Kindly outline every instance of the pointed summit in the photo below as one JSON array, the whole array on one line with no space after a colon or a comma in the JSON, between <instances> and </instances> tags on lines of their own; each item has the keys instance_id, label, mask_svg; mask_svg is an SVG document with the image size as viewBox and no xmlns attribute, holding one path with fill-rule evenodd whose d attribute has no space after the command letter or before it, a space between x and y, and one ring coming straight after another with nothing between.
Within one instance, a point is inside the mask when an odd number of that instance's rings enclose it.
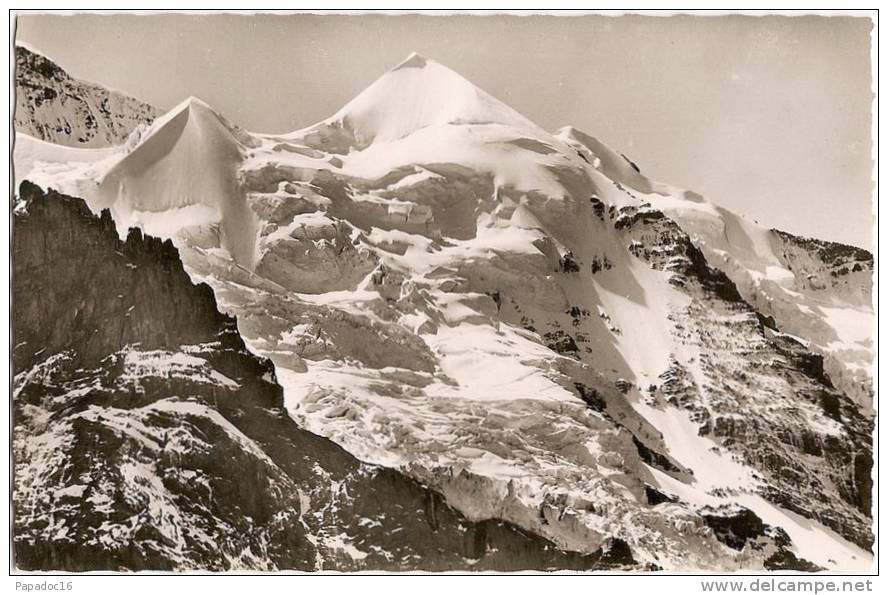
<instances>
[{"instance_id":1,"label":"pointed summit","mask_svg":"<svg viewBox=\"0 0 888 595\"><path fill-rule=\"evenodd\" d=\"M375 142L391 142L408 136L421 129L432 126L479 124L497 124L540 133L540 129L526 118L452 70L417 53L412 53L403 61L378 79L329 119L307 131L327 137L336 134L337 146L362 149Z\"/></svg>"},{"instance_id":2,"label":"pointed summit","mask_svg":"<svg viewBox=\"0 0 888 595\"><path fill-rule=\"evenodd\" d=\"M173 112L177 113L182 111L199 110L213 113L217 113L207 102L196 96L191 95L170 110L171 114Z\"/></svg>"},{"instance_id":3,"label":"pointed summit","mask_svg":"<svg viewBox=\"0 0 888 595\"><path fill-rule=\"evenodd\" d=\"M198 98L190 96L156 121L136 146L107 172L94 193L91 204L98 208L110 208L120 228L140 227L148 234L168 238L185 226L215 225L220 229L220 245L229 252L238 264L249 268L253 262L254 232L252 228L252 215L236 183L237 169L241 161L244 135L240 135L215 110Z\"/></svg>"},{"instance_id":4,"label":"pointed summit","mask_svg":"<svg viewBox=\"0 0 888 595\"><path fill-rule=\"evenodd\" d=\"M408 68L423 68L428 64L429 60L424 56L416 52L412 52L406 59L392 69L392 71Z\"/></svg>"},{"instance_id":5,"label":"pointed summit","mask_svg":"<svg viewBox=\"0 0 888 595\"><path fill-rule=\"evenodd\" d=\"M207 103L200 98L191 94L184 102L189 106L198 106L207 108L211 107Z\"/></svg>"},{"instance_id":6,"label":"pointed summit","mask_svg":"<svg viewBox=\"0 0 888 595\"><path fill-rule=\"evenodd\" d=\"M165 127L167 123L179 117L187 120L189 113L193 112L216 117L222 119L220 115L207 103L198 97L191 95L170 109L164 114L156 119L151 129L150 133Z\"/></svg>"}]
</instances>

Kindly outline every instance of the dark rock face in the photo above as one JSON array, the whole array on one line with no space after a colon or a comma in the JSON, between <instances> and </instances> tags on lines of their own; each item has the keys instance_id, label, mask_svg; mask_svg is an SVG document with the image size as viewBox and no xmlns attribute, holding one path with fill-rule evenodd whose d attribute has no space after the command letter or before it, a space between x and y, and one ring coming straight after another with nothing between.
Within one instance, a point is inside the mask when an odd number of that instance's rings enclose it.
<instances>
[{"instance_id":1,"label":"dark rock face","mask_svg":"<svg viewBox=\"0 0 888 595\"><path fill-rule=\"evenodd\" d=\"M573 337L561 330L545 333L544 338L548 347L554 351L563 355L576 356L579 349L575 340Z\"/></svg>"},{"instance_id":2,"label":"dark rock face","mask_svg":"<svg viewBox=\"0 0 888 595\"><path fill-rule=\"evenodd\" d=\"M747 547L758 550L768 548L770 554L764 562L765 568L769 570L792 570L806 572L815 572L823 569L808 561L797 557L790 549L791 541L783 530L766 524L753 512L740 506L727 507L705 508L701 512L706 525L711 528L718 539L733 549L740 551Z\"/></svg>"},{"instance_id":3,"label":"dark rock face","mask_svg":"<svg viewBox=\"0 0 888 595\"><path fill-rule=\"evenodd\" d=\"M149 124L157 115L156 109L148 104L94 84L72 78L59 66L47 58L20 46L16 46L16 107L14 121L16 130L52 143L78 147L101 147L122 144L140 124Z\"/></svg>"},{"instance_id":4,"label":"dark rock face","mask_svg":"<svg viewBox=\"0 0 888 595\"><path fill-rule=\"evenodd\" d=\"M756 514L746 508L739 508L734 510L704 510L702 515L708 526L712 528L719 540L736 550L742 550L748 542L764 535L767 527Z\"/></svg>"},{"instance_id":5,"label":"dark rock face","mask_svg":"<svg viewBox=\"0 0 888 595\"><path fill-rule=\"evenodd\" d=\"M591 556L561 551L552 543L499 520L468 521L432 491L396 471L362 464L332 442L299 428L287 414L271 363L248 352L238 332L235 320L218 312L213 294L206 286L192 284L171 245L132 231L126 241L119 240L107 212L95 218L80 200L40 189L24 181L13 219L13 359L14 555L17 568L32 570L140 570L319 569L444 570L594 569L635 566L627 544L614 542Z\"/></svg>"},{"instance_id":6,"label":"dark rock face","mask_svg":"<svg viewBox=\"0 0 888 595\"><path fill-rule=\"evenodd\" d=\"M625 206L614 221L614 227L626 234L630 251L654 268L671 274L669 282L693 300L685 313L672 315L681 323L684 339L704 347L700 367L711 383L701 392L686 381L687 372L676 366L664 373L662 386L654 394L688 410L700 424L700 434L711 436L762 473L769 483L761 494L778 505L806 517L815 519L867 550L873 545L871 510L871 465L873 424L849 397L837 390L824 371L823 358L773 328L773 321L768 321L741 297L736 287L724 273L711 266L675 222L658 211ZM784 240L817 253L819 271L825 265L845 267L852 260L868 267L866 251L826 242L783 236ZM831 428L812 427L810 420L814 412L824 415ZM767 406L768 415L742 415L747 408Z\"/></svg>"},{"instance_id":7,"label":"dark rock face","mask_svg":"<svg viewBox=\"0 0 888 595\"><path fill-rule=\"evenodd\" d=\"M673 503L678 502L678 499L670 496L653 487L648 484L645 484L645 495L648 503L652 506L656 506L663 503Z\"/></svg>"},{"instance_id":8,"label":"dark rock face","mask_svg":"<svg viewBox=\"0 0 888 595\"><path fill-rule=\"evenodd\" d=\"M638 234L641 240L631 245L630 250L634 255L649 262L655 267L673 273L669 283L677 287L683 287L690 283L699 284L708 292L725 301L742 303L743 301L734 283L721 271L709 265L703 254L681 230L676 223L664 215L661 211L649 208L622 207L614 223L615 229L632 232L641 229L654 231Z\"/></svg>"},{"instance_id":9,"label":"dark rock face","mask_svg":"<svg viewBox=\"0 0 888 595\"><path fill-rule=\"evenodd\" d=\"M82 201L54 194L44 195L38 187L24 181L20 189L21 199L27 203L27 212L15 218L16 232L13 238L13 258L15 271L21 271L13 286L13 331L15 374L52 354L76 348L76 363L92 365L127 345L138 343L144 350L213 340L222 326L233 330L234 320L219 313L211 289L206 285L193 285L179 262L178 252L171 242L144 236L134 228L125 242L118 239L114 223L107 212L96 218Z\"/></svg>"}]
</instances>

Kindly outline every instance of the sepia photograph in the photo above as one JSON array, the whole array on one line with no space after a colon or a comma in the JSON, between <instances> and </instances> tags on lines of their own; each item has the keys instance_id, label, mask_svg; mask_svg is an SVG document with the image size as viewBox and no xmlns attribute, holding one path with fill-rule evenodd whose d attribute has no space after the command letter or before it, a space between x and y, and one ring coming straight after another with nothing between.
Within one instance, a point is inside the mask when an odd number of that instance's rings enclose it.
<instances>
[{"instance_id":1,"label":"sepia photograph","mask_svg":"<svg viewBox=\"0 0 888 595\"><path fill-rule=\"evenodd\" d=\"M876 197L878 11L633 11L120 11L10 11L9 401L9 564L13 579L86 575L280 574L567 575L618 577L692 575L691 592L748 590L748 583L698 580L703 575L803 577L845 592L870 590L838 577L877 575Z\"/></svg>"}]
</instances>

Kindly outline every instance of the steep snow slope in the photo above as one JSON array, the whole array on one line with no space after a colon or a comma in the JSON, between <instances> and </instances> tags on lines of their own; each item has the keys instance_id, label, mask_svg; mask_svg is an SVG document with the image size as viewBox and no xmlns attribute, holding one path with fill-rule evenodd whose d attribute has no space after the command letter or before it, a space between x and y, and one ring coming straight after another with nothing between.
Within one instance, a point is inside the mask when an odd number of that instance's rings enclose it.
<instances>
[{"instance_id":1,"label":"steep snow slope","mask_svg":"<svg viewBox=\"0 0 888 595\"><path fill-rule=\"evenodd\" d=\"M138 145L103 176L96 191L90 195L93 208L110 208L121 229L140 227L150 234L168 236L185 227L218 226L220 243L242 267L253 267L255 245L255 218L246 205L237 183L237 171L243 147L241 141L249 142L249 138L232 127L202 101L191 97L162 117L146 132Z\"/></svg>"},{"instance_id":2,"label":"steep snow slope","mask_svg":"<svg viewBox=\"0 0 888 595\"><path fill-rule=\"evenodd\" d=\"M235 194L257 219L253 267L245 267L206 225L163 229L174 237L190 274L211 284L223 308L238 315L240 330L251 347L274 361L290 414L308 429L330 438L363 460L396 467L443 493L448 503L471 519L502 518L575 551L592 552L615 537L624 541L641 564L672 569L793 568L864 569L871 565L871 421L845 393L834 390L818 356L765 317L743 286L710 265L717 262L682 218L694 205L714 209L692 195L647 181L626 158L574 130L549 135L446 68L414 55L326 122L291 134L242 136ZM143 185L129 199L177 208L194 200L176 175ZM138 147L104 178L127 188L130 175L138 179ZM453 102L440 100L452 88Z\"/></svg>"},{"instance_id":3,"label":"steep snow slope","mask_svg":"<svg viewBox=\"0 0 888 595\"><path fill-rule=\"evenodd\" d=\"M872 400L873 323L872 290L873 258L867 251L828 242L816 242L762 227L707 201L698 195L649 181L624 158L620 158L594 138L570 127L559 131L559 137L593 159L599 159L594 166L610 178L637 193L629 203L638 206L645 201L673 218L704 253L710 262L729 276L746 300L765 316L772 316L781 330L803 338L816 351L825 355L827 372L834 383L864 407L870 407Z\"/></svg>"},{"instance_id":4,"label":"steep snow slope","mask_svg":"<svg viewBox=\"0 0 888 595\"><path fill-rule=\"evenodd\" d=\"M16 102L14 121L16 131L49 142L68 146L97 148L123 144L132 132L141 125L148 124L157 116L157 110L151 105L95 84L72 78L61 68L44 55L17 44L15 48L16 69L15 78Z\"/></svg>"}]
</instances>

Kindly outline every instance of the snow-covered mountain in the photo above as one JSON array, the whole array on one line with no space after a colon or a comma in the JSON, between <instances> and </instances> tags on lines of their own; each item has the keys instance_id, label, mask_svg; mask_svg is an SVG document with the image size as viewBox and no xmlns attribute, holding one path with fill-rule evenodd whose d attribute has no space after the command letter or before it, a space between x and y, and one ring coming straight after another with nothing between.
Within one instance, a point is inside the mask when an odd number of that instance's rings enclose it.
<instances>
[{"instance_id":1,"label":"snow-covered mountain","mask_svg":"<svg viewBox=\"0 0 888 595\"><path fill-rule=\"evenodd\" d=\"M158 114L156 108L139 100L86 81L75 79L47 57L24 46L15 45L15 87L16 103L14 122L16 130L38 139L67 146L97 148L123 144L137 127L149 124Z\"/></svg>"},{"instance_id":2,"label":"snow-covered mountain","mask_svg":"<svg viewBox=\"0 0 888 595\"><path fill-rule=\"evenodd\" d=\"M648 180L631 161L588 134L568 127L551 135L449 69L414 53L330 118L303 130L277 135L250 134L231 124L200 100L190 98L159 119L133 145L97 154L28 141L15 156L18 172L40 185L83 196L94 211L108 207L121 234L133 226L174 241L190 276L211 286L222 311L235 315L248 348L273 361L287 411L300 427L328 438L365 463L395 469L442 495L448 505L471 521L504 520L567 551L593 555L614 543L625 544L638 568L693 569L821 568L846 571L868 569L872 562L872 256L862 250L802 238L759 227L693 193Z\"/></svg>"},{"instance_id":3,"label":"snow-covered mountain","mask_svg":"<svg viewBox=\"0 0 888 595\"><path fill-rule=\"evenodd\" d=\"M43 191L25 182L14 215L14 354L15 555L18 568L72 570L300 570L419 569L438 570L603 569L635 566L626 544L614 539L592 555L561 551L548 541L495 518L472 522L441 500L440 495L395 471L363 464L330 441L299 428L286 413L272 363L248 352L232 318L221 314L207 285L192 285L171 243L131 230L123 242L108 211L96 218L80 199Z\"/></svg>"}]
</instances>

